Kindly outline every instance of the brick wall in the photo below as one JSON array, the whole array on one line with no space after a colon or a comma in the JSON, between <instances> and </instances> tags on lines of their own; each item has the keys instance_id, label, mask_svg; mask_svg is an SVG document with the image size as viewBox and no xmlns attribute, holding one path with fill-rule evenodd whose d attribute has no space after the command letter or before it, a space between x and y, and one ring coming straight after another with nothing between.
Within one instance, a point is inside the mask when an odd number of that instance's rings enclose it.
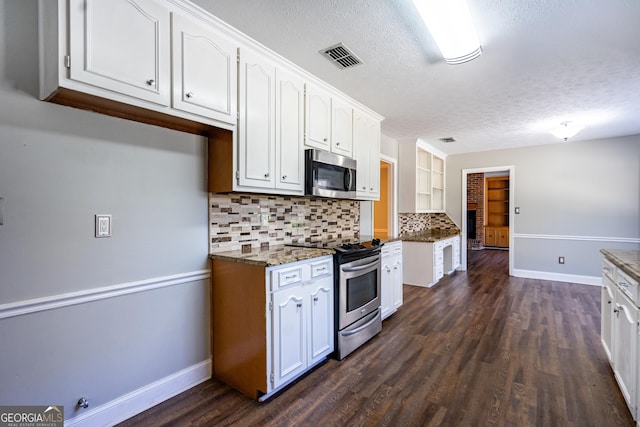
<instances>
[{"instance_id":1,"label":"brick wall","mask_svg":"<svg viewBox=\"0 0 640 427\"><path fill-rule=\"evenodd\" d=\"M469 239L467 243L468 248L481 248L484 244L484 173L467 174L467 204L476 204L476 239Z\"/></svg>"}]
</instances>

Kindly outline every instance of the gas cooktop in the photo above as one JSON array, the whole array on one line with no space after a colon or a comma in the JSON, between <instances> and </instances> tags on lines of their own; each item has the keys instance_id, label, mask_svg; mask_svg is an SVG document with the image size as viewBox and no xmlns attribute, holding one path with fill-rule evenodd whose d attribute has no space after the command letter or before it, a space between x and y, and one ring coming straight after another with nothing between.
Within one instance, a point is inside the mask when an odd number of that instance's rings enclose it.
<instances>
[{"instance_id":1,"label":"gas cooktop","mask_svg":"<svg viewBox=\"0 0 640 427\"><path fill-rule=\"evenodd\" d=\"M313 248L333 249L339 252L349 252L358 251L380 247L384 244L380 239L376 239L369 236L362 236L358 237L350 236L351 237L340 238L314 242L302 242L289 244L288 246L304 247Z\"/></svg>"}]
</instances>

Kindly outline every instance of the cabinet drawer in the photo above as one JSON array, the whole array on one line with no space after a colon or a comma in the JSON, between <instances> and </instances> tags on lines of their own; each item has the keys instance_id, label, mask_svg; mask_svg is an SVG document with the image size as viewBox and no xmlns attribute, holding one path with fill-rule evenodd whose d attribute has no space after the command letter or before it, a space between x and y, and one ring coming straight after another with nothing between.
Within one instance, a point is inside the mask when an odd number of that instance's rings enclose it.
<instances>
[{"instance_id":1,"label":"cabinet drawer","mask_svg":"<svg viewBox=\"0 0 640 427\"><path fill-rule=\"evenodd\" d=\"M623 272L618 270L617 274L617 278L616 282L621 291L631 299L637 307L639 303L638 298L638 283Z\"/></svg>"},{"instance_id":2,"label":"cabinet drawer","mask_svg":"<svg viewBox=\"0 0 640 427\"><path fill-rule=\"evenodd\" d=\"M615 275L616 267L606 259L603 260L603 265L602 269L603 275L607 276L610 279L615 282Z\"/></svg>"},{"instance_id":3,"label":"cabinet drawer","mask_svg":"<svg viewBox=\"0 0 640 427\"><path fill-rule=\"evenodd\" d=\"M327 275L331 273L331 262L332 261L328 260L321 261L315 262L311 264L311 277L314 278Z\"/></svg>"},{"instance_id":4,"label":"cabinet drawer","mask_svg":"<svg viewBox=\"0 0 640 427\"><path fill-rule=\"evenodd\" d=\"M299 283L303 280L303 266L295 266L297 267L288 268L272 271L272 278L271 276L272 286L273 290L274 290L290 285L294 284Z\"/></svg>"}]
</instances>

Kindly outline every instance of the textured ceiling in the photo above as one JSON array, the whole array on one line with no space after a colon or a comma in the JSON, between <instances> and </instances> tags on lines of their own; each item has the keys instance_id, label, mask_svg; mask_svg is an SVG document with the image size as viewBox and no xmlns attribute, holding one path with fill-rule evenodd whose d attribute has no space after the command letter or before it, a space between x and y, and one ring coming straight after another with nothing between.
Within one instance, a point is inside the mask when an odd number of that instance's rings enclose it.
<instances>
[{"instance_id":1,"label":"textured ceiling","mask_svg":"<svg viewBox=\"0 0 640 427\"><path fill-rule=\"evenodd\" d=\"M385 117L382 126L382 134L399 141L421 139L445 153L450 154L561 142L547 132L567 120L582 121L587 127L570 140L574 141L636 134L640 134L640 0L468 0L483 51L480 57L463 65L446 65L410 0L192 0L196 4ZM341 41L365 63L342 71L322 56L319 51ZM438 138L453 136L457 142L445 145Z\"/></svg>"}]
</instances>

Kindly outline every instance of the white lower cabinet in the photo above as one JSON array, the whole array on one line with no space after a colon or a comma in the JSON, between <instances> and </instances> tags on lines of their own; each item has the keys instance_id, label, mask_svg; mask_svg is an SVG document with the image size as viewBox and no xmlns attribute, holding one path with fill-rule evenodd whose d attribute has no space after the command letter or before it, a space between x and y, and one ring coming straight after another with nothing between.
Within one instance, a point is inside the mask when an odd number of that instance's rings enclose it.
<instances>
[{"instance_id":1,"label":"white lower cabinet","mask_svg":"<svg viewBox=\"0 0 640 427\"><path fill-rule=\"evenodd\" d=\"M616 379L624 397L635 419L636 417L636 387L638 363L637 350L638 309L632 301L618 288L616 292L614 315L612 320L613 326L612 330L613 334L613 368Z\"/></svg>"},{"instance_id":2,"label":"white lower cabinet","mask_svg":"<svg viewBox=\"0 0 640 427\"><path fill-rule=\"evenodd\" d=\"M404 241L403 246L404 256L403 275L404 283L413 285L430 287L435 285L446 274L450 274L460 266L460 236L456 235L451 237L433 242L419 241Z\"/></svg>"},{"instance_id":3,"label":"white lower cabinet","mask_svg":"<svg viewBox=\"0 0 640 427\"><path fill-rule=\"evenodd\" d=\"M382 256L381 265L382 274L381 281L381 315L383 320L395 312L403 304L403 296L402 249L402 241L396 241L394 242L386 243L382 248L381 252Z\"/></svg>"},{"instance_id":4,"label":"white lower cabinet","mask_svg":"<svg viewBox=\"0 0 640 427\"><path fill-rule=\"evenodd\" d=\"M271 295L270 312L267 321L271 324L272 336L270 353L271 357L270 392L273 392L290 382L319 362L325 359L334 349L333 327L334 323L333 274L332 258L330 256L299 264L301 271L300 280L288 286L278 287L271 283L273 291ZM271 276L279 275L282 268L272 268L270 272ZM284 269L292 269L291 264L287 264Z\"/></svg>"},{"instance_id":5,"label":"white lower cabinet","mask_svg":"<svg viewBox=\"0 0 640 427\"><path fill-rule=\"evenodd\" d=\"M270 267L232 259L212 257L211 298L211 335L213 376L254 399L264 401L330 355L334 349L334 300L333 255L325 255L317 257Z\"/></svg>"},{"instance_id":6,"label":"white lower cabinet","mask_svg":"<svg viewBox=\"0 0 640 427\"><path fill-rule=\"evenodd\" d=\"M605 258L603 265L603 281L601 307L601 339L606 353L609 358L618 385L634 419L638 421L638 411L640 407L640 394L638 390L640 383L640 361L638 355L638 347L640 343L640 313L638 295L638 283Z\"/></svg>"}]
</instances>

